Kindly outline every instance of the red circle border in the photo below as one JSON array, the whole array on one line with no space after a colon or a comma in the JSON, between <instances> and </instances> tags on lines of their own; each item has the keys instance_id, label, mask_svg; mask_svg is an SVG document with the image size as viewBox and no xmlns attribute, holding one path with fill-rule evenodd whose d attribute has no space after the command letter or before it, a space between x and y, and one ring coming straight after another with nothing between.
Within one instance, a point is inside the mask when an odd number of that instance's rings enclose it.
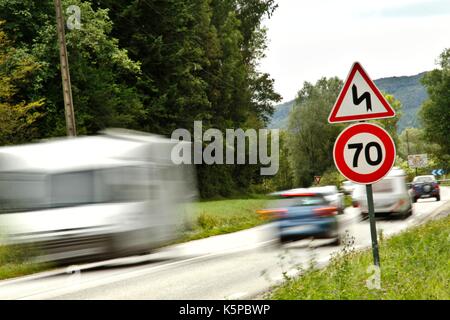
<instances>
[{"instance_id":1,"label":"red circle border","mask_svg":"<svg viewBox=\"0 0 450 320\"><path fill-rule=\"evenodd\" d=\"M336 140L333 150L334 161L337 168L340 172L343 175L348 179L356 183L367 184L375 183L384 177L391 169L395 161L396 150L393 140L387 132L381 127L375 124L363 123L355 124L348 127L342 131ZM378 137L384 145L386 155L383 163L379 169L369 174L361 174L354 171L345 163L344 156L344 152L345 146L349 139L355 135L361 133L369 133Z\"/></svg>"}]
</instances>

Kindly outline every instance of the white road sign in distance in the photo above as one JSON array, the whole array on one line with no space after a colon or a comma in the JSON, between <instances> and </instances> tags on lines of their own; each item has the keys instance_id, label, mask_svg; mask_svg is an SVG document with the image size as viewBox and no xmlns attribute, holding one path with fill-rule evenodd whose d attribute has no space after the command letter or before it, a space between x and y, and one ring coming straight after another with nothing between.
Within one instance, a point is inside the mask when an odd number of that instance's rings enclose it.
<instances>
[{"instance_id":1,"label":"white road sign in distance","mask_svg":"<svg viewBox=\"0 0 450 320\"><path fill-rule=\"evenodd\" d=\"M374 119L395 117L395 110L389 104L376 86L359 63L355 62L352 67L350 72L331 112L328 119L329 123L347 122Z\"/></svg>"},{"instance_id":2,"label":"white road sign in distance","mask_svg":"<svg viewBox=\"0 0 450 320\"><path fill-rule=\"evenodd\" d=\"M411 169L412 168L422 168L427 166L428 165L428 161L427 154L418 154L414 155L408 155L408 163Z\"/></svg>"},{"instance_id":3,"label":"white road sign in distance","mask_svg":"<svg viewBox=\"0 0 450 320\"><path fill-rule=\"evenodd\" d=\"M339 135L334 145L333 154L336 167L347 179L356 183L367 184L373 183L383 178L391 169L394 163L396 154L394 142L390 136L384 129L377 125L366 123L360 123L348 127Z\"/></svg>"}]
</instances>

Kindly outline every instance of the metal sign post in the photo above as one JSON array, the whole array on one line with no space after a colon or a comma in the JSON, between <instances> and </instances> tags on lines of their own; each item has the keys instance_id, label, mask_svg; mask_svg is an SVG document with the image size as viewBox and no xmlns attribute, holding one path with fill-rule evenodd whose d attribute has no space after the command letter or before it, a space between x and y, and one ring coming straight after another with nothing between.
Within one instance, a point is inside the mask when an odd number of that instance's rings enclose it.
<instances>
[{"instance_id":1,"label":"metal sign post","mask_svg":"<svg viewBox=\"0 0 450 320\"><path fill-rule=\"evenodd\" d=\"M370 225L371 238L372 244L372 248L374 263L376 266L380 267L380 263L379 252L377 234L375 218L374 206L373 197L372 184L367 184L366 186L366 190L368 206L368 210Z\"/></svg>"},{"instance_id":2,"label":"metal sign post","mask_svg":"<svg viewBox=\"0 0 450 320\"><path fill-rule=\"evenodd\" d=\"M351 181L366 185L367 206L370 224L370 229L374 262L375 267L380 267L379 249L377 235L374 204L372 184L383 178L391 169L395 160L395 147L394 142L388 133L382 128L376 125L367 123L360 123L346 128L337 138L333 151L333 155L336 166L340 173Z\"/></svg>"},{"instance_id":3,"label":"metal sign post","mask_svg":"<svg viewBox=\"0 0 450 320\"><path fill-rule=\"evenodd\" d=\"M366 185L367 204L370 226L374 266L380 268L380 261L376 225L372 184L383 178L391 169L395 161L395 144L389 133L378 125L366 123L360 123L348 127L341 132L336 140L333 151L333 156L335 164L340 173L349 180L357 183ZM353 65L328 119L329 123L351 122L394 117L396 113L359 63L355 61Z\"/></svg>"}]
</instances>

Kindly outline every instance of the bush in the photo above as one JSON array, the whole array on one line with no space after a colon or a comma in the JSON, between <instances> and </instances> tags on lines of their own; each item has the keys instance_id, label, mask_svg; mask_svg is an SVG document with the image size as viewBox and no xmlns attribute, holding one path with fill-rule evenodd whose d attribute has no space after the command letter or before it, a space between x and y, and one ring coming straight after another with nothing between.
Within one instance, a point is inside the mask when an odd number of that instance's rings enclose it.
<instances>
[{"instance_id":1,"label":"bush","mask_svg":"<svg viewBox=\"0 0 450 320\"><path fill-rule=\"evenodd\" d=\"M322 176L319 185L322 186L330 185L334 185L338 188L341 186L342 182L346 180L337 170L337 169L333 167L328 169L327 169L325 173Z\"/></svg>"}]
</instances>

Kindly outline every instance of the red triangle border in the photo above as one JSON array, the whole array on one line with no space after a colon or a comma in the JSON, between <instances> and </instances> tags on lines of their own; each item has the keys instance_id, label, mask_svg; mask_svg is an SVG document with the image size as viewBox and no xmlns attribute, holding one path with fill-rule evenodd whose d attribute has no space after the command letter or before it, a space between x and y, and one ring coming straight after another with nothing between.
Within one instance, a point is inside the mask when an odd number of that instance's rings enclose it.
<instances>
[{"instance_id":1,"label":"red triangle border","mask_svg":"<svg viewBox=\"0 0 450 320\"><path fill-rule=\"evenodd\" d=\"M365 71L359 62L355 62L353 65L344 85L332 110L329 117L328 122L331 123L358 121L374 119L395 117L395 112L383 96L372 80L370 79ZM336 116L342 104L344 98L357 71L358 71L375 94L385 108L387 112L380 112L368 115L366 114L357 115L345 116L338 117Z\"/></svg>"}]
</instances>

